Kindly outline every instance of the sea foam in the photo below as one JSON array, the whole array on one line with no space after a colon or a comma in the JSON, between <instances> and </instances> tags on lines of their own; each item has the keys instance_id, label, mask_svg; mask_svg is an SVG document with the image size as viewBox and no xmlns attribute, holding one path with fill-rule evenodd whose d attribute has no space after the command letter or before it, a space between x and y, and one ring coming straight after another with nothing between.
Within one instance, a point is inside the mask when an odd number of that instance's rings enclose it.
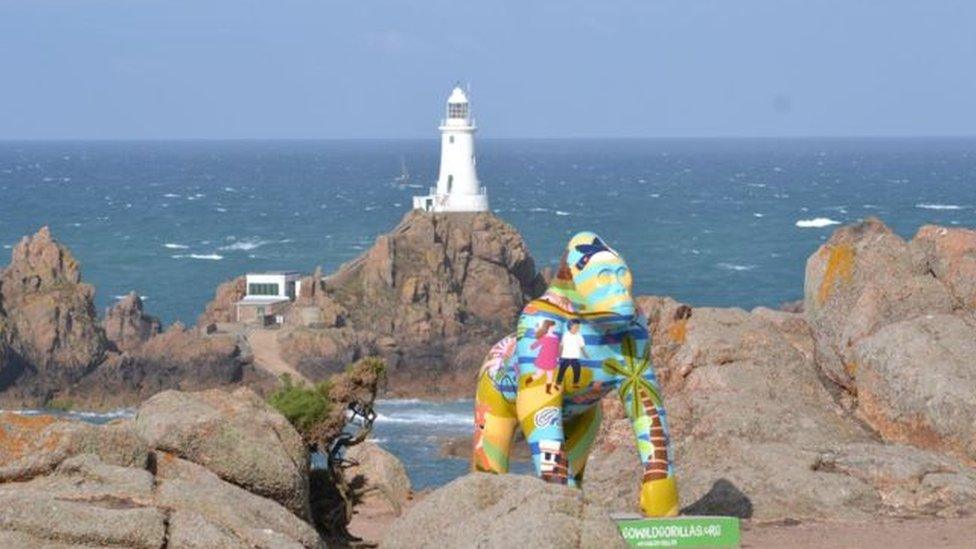
<instances>
[{"instance_id":1,"label":"sea foam","mask_svg":"<svg viewBox=\"0 0 976 549\"><path fill-rule=\"evenodd\" d=\"M202 260L215 260L213 261L222 260L224 256L214 253L210 254L176 254L171 256L172 258L177 259L182 259L186 258Z\"/></svg>"},{"instance_id":2,"label":"sea foam","mask_svg":"<svg viewBox=\"0 0 976 549\"><path fill-rule=\"evenodd\" d=\"M829 218L819 217L817 218L800 220L796 221L795 226L801 228L821 228L833 225L839 225L841 222Z\"/></svg>"},{"instance_id":3,"label":"sea foam","mask_svg":"<svg viewBox=\"0 0 976 549\"><path fill-rule=\"evenodd\" d=\"M915 207L920 209L939 210L961 210L965 208L961 205L949 204L924 203L920 203L915 205Z\"/></svg>"},{"instance_id":4,"label":"sea foam","mask_svg":"<svg viewBox=\"0 0 976 549\"><path fill-rule=\"evenodd\" d=\"M723 269L740 272L743 271L747 271L755 269L757 267L754 265L746 265L722 262L717 264L718 267Z\"/></svg>"},{"instance_id":5,"label":"sea foam","mask_svg":"<svg viewBox=\"0 0 976 549\"><path fill-rule=\"evenodd\" d=\"M226 251L248 251L253 250L269 243L268 241L257 238L250 238L248 239L243 239L228 245L222 246L218 249Z\"/></svg>"}]
</instances>

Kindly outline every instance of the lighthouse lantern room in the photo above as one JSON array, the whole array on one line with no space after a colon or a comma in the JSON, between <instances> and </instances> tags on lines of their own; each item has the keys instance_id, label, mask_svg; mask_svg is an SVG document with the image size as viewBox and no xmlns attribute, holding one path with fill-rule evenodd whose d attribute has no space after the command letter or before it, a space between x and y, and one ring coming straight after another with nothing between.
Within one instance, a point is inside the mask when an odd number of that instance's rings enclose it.
<instances>
[{"instance_id":1,"label":"lighthouse lantern room","mask_svg":"<svg viewBox=\"0 0 976 549\"><path fill-rule=\"evenodd\" d=\"M441 154L439 175L435 187L430 188L430 195L413 197L413 209L435 212L475 212L488 210L488 201L485 187L481 187L477 176L474 146L475 122L471 114L470 105L466 92L459 86L455 86L447 101L446 117L438 128L441 132Z\"/></svg>"}]
</instances>

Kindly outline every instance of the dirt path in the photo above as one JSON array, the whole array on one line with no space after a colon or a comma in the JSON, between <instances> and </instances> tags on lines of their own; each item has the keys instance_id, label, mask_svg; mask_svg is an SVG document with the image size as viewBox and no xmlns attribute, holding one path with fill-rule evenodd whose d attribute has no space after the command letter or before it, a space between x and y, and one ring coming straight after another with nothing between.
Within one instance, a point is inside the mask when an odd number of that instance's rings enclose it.
<instances>
[{"instance_id":1,"label":"dirt path","mask_svg":"<svg viewBox=\"0 0 976 549\"><path fill-rule=\"evenodd\" d=\"M287 373L297 382L304 382L311 385L308 379L283 360L280 354L280 350L276 331L270 330L256 329L246 335L253 354L255 365L277 376Z\"/></svg>"},{"instance_id":2,"label":"dirt path","mask_svg":"<svg viewBox=\"0 0 976 549\"><path fill-rule=\"evenodd\" d=\"M916 549L954 548L969 549L976 547L976 517L950 519L934 518L899 519L879 518L871 521L851 523L835 522L805 522L793 525L743 525L742 548L778 548L782 547L819 549L844 548Z\"/></svg>"}]
</instances>

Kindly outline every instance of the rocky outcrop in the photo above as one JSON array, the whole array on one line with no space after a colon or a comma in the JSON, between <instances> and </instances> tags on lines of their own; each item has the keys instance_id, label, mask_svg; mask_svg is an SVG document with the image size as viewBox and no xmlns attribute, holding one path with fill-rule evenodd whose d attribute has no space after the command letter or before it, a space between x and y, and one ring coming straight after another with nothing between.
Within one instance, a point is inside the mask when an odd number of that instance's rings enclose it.
<instances>
[{"instance_id":1,"label":"rocky outcrop","mask_svg":"<svg viewBox=\"0 0 976 549\"><path fill-rule=\"evenodd\" d=\"M930 225L921 227L911 242L916 261L920 262L927 271L945 285L956 302L957 307L970 310L976 310L976 231L969 229L948 228Z\"/></svg>"},{"instance_id":2,"label":"rocky outcrop","mask_svg":"<svg viewBox=\"0 0 976 549\"><path fill-rule=\"evenodd\" d=\"M161 334L159 321L145 312L140 298L133 292L108 309L101 323L94 314L92 286L82 283L79 265L68 249L56 241L45 226L33 236L24 238L13 250L11 264L0 273L0 401L9 406L50 406L104 409L135 404L164 389L191 390L249 382L264 384L267 377L256 372L248 363L236 338L232 336L207 337L176 324Z\"/></svg>"},{"instance_id":3,"label":"rocky outcrop","mask_svg":"<svg viewBox=\"0 0 976 549\"><path fill-rule=\"evenodd\" d=\"M138 348L153 336L159 333L161 328L160 321L144 312L142 300L137 293L132 291L107 310L101 324L108 340L115 350L122 351L131 351Z\"/></svg>"},{"instance_id":4,"label":"rocky outcrop","mask_svg":"<svg viewBox=\"0 0 976 549\"><path fill-rule=\"evenodd\" d=\"M127 467L146 468L149 458L149 446L136 435L127 422L118 422L102 427L82 422L60 421L48 416L27 416L11 413L2 413L0 417L0 483L28 479L51 472L66 459L83 454L95 454L103 463Z\"/></svg>"},{"instance_id":5,"label":"rocky outcrop","mask_svg":"<svg viewBox=\"0 0 976 549\"><path fill-rule=\"evenodd\" d=\"M152 337L137 348L122 354L112 354L93 371L74 386L62 389L57 394L59 399L87 409L109 409L136 404L161 391L172 390L193 391L218 387L231 387L239 385L269 386L275 384L271 376L254 368L243 353L236 337L228 335L207 336L176 323L162 333Z\"/></svg>"},{"instance_id":6,"label":"rocky outcrop","mask_svg":"<svg viewBox=\"0 0 976 549\"><path fill-rule=\"evenodd\" d=\"M212 547L219 546L242 547L324 547L319 535L310 524L290 512L287 508L232 483L226 482L211 470L189 461L177 458L168 453L160 453L157 463L156 505L176 510L170 516L170 544L174 547Z\"/></svg>"},{"instance_id":7,"label":"rocky outcrop","mask_svg":"<svg viewBox=\"0 0 976 549\"><path fill-rule=\"evenodd\" d=\"M887 325L858 344L853 351L856 367L854 382L857 394L858 413L886 439L908 443L924 448L948 452L976 465L976 316L946 315L923 316Z\"/></svg>"},{"instance_id":8,"label":"rocky outcrop","mask_svg":"<svg viewBox=\"0 0 976 549\"><path fill-rule=\"evenodd\" d=\"M98 426L47 417L25 417L12 414L0 414L0 545L7 547L79 547L83 546L166 547L325 547L322 539L307 519L293 511L308 511L300 502L302 486L308 486L307 471L292 461L309 459L297 434L283 418L249 392L231 394L212 392L192 394L166 392L139 409L136 419ZM297 488L295 493L275 492L275 488Z\"/></svg>"},{"instance_id":9,"label":"rocky outcrop","mask_svg":"<svg viewBox=\"0 0 976 549\"><path fill-rule=\"evenodd\" d=\"M236 321L236 303L246 295L246 280L244 276L240 276L220 284L216 290L214 299L206 305L204 313L198 318L197 327L202 328L212 324Z\"/></svg>"},{"instance_id":10,"label":"rocky outcrop","mask_svg":"<svg viewBox=\"0 0 976 549\"><path fill-rule=\"evenodd\" d=\"M468 379L492 341L508 332L526 300L541 293L546 286L518 232L491 213L437 214L410 211L393 231L379 237L371 249L324 279L319 272L302 282L302 293L286 316L286 324L301 329L283 330L279 338L291 364L313 380L321 377L320 373L367 354L382 354L391 366L391 386L455 394L469 390L455 387L450 383L415 383L419 379L441 378L447 380L462 371Z\"/></svg>"},{"instance_id":11,"label":"rocky outcrop","mask_svg":"<svg viewBox=\"0 0 976 549\"><path fill-rule=\"evenodd\" d=\"M53 239L48 228L43 226L36 234L22 239L13 250L11 262L0 275L0 337L7 344L6 372L3 389L15 383L30 387L27 392L42 401L56 388L72 384L90 372L105 356L107 341L97 320L93 303L94 288L81 282L79 265L68 249Z\"/></svg>"},{"instance_id":12,"label":"rocky outcrop","mask_svg":"<svg viewBox=\"0 0 976 549\"><path fill-rule=\"evenodd\" d=\"M820 249L808 259L804 290L804 310L815 336L818 364L832 380L848 390L854 389L852 374L855 362L852 352L860 340L869 336L885 325L922 315L950 313L955 307L956 301L927 265L918 261L910 244L895 234L879 220L871 218L862 223L838 229Z\"/></svg>"},{"instance_id":13,"label":"rocky outcrop","mask_svg":"<svg viewBox=\"0 0 976 549\"><path fill-rule=\"evenodd\" d=\"M134 421L135 431L153 447L203 466L221 478L254 493L277 501L302 518L309 517L308 451L302 439L284 417L269 406L250 389L243 388L230 393L218 389L195 393L172 391L161 392L141 405Z\"/></svg>"},{"instance_id":14,"label":"rocky outcrop","mask_svg":"<svg viewBox=\"0 0 976 549\"><path fill-rule=\"evenodd\" d=\"M976 463L976 427L973 423L976 376L973 367L976 285L976 231L928 226L922 227L911 242L905 242L874 218L857 225L840 229L808 262L806 285L806 313L817 341L817 365L846 391L841 399L886 440L912 444L924 449L950 453L971 463Z\"/></svg>"},{"instance_id":15,"label":"rocky outcrop","mask_svg":"<svg viewBox=\"0 0 976 549\"><path fill-rule=\"evenodd\" d=\"M910 446L881 442L872 430L838 403L833 383L825 378L814 359L815 337L802 315L760 308L750 312L737 309L691 308L668 298L641 298L638 303L650 314L655 365L664 388L684 512L696 514L730 514L765 521L788 519L853 519L879 515L965 515L975 510L976 471L959 460ZM641 476L630 424L616 401L605 406L606 422L587 467L585 489L594 500L615 510L635 510Z\"/></svg>"},{"instance_id":16,"label":"rocky outcrop","mask_svg":"<svg viewBox=\"0 0 976 549\"><path fill-rule=\"evenodd\" d=\"M401 514L403 506L411 496L411 484L405 468L397 458L374 442L366 441L349 449L345 456L353 465L346 470L348 481L359 501L367 504L374 503L373 507L384 507L397 516Z\"/></svg>"},{"instance_id":17,"label":"rocky outcrop","mask_svg":"<svg viewBox=\"0 0 976 549\"><path fill-rule=\"evenodd\" d=\"M580 490L565 486L546 483L528 476L473 473L460 478L428 495L393 524L380 547L397 548L482 547L486 548L541 547L604 548L627 546L604 508L596 504Z\"/></svg>"},{"instance_id":18,"label":"rocky outcrop","mask_svg":"<svg viewBox=\"0 0 976 549\"><path fill-rule=\"evenodd\" d=\"M166 537L166 511L153 505L153 475L147 470L106 464L93 454L83 454L63 461L53 473L22 482L0 484L0 539L35 547L51 544L66 546L118 546L152 549L164 546Z\"/></svg>"},{"instance_id":19,"label":"rocky outcrop","mask_svg":"<svg viewBox=\"0 0 976 549\"><path fill-rule=\"evenodd\" d=\"M543 282L521 237L513 228L490 213L466 214L433 214L411 211L391 233L379 237L373 247L359 258L341 267L337 273L327 279L327 288L348 311L351 322L395 337L404 343L427 344L443 338L456 339L469 324L482 323L508 328L527 300L544 290Z\"/></svg>"}]
</instances>

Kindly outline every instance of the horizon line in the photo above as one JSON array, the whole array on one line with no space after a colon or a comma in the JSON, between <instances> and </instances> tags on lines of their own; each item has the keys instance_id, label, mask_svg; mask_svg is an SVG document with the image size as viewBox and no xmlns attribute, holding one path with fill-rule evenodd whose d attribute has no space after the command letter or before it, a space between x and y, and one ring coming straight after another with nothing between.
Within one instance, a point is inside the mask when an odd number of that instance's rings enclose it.
<instances>
[{"instance_id":1,"label":"horizon line","mask_svg":"<svg viewBox=\"0 0 976 549\"><path fill-rule=\"evenodd\" d=\"M481 136L478 141L513 140L536 141L549 141L622 140L633 141L730 140L904 140L972 139L976 138L976 133L970 134L892 134L806 135L698 135L676 136L613 136L609 135L579 136ZM0 137L0 144L11 143L74 142L249 142L265 142L276 141L280 142L315 141L402 141L439 140L439 136L432 135L427 137L40 137L14 138Z\"/></svg>"}]
</instances>

